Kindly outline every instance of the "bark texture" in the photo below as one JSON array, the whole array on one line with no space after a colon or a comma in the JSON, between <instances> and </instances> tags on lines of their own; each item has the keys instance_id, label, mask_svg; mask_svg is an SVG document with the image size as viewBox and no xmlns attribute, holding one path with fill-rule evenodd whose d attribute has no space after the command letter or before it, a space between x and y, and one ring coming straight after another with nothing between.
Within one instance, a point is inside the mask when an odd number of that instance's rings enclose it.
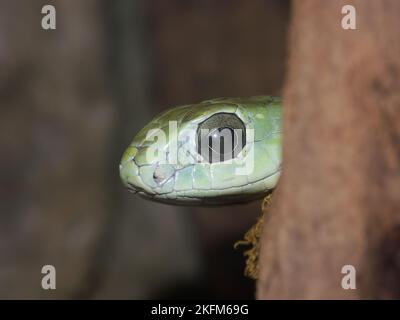
<instances>
[{"instance_id":1,"label":"bark texture","mask_svg":"<svg viewBox=\"0 0 400 320\"><path fill-rule=\"evenodd\" d=\"M280 298L343 298L347 299L370 298L400 298L400 40L400 2L395 0L379 1L337 1L303 0L294 2L290 41L290 53L287 83L284 93L284 171L272 204L267 213L262 242L259 280L257 294L259 299ZM357 30L344 30L341 26L341 8L348 3L356 7ZM351 264L357 269L357 290L342 290L342 266Z\"/></svg>"}]
</instances>

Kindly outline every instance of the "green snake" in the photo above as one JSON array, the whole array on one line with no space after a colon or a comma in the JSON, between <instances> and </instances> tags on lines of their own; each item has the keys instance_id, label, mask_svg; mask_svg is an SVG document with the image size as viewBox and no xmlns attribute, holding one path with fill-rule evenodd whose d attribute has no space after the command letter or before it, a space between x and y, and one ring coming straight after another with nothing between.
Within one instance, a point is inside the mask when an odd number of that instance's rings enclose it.
<instances>
[{"instance_id":1,"label":"green snake","mask_svg":"<svg viewBox=\"0 0 400 320\"><path fill-rule=\"evenodd\" d=\"M255 200L263 197L274 189L281 173L282 155L282 130L281 126L282 108L282 98L269 96L256 96L244 98L219 98L172 108L155 117L138 133L123 154L119 167L121 180L130 191L150 200L177 205L225 205Z\"/></svg>"}]
</instances>

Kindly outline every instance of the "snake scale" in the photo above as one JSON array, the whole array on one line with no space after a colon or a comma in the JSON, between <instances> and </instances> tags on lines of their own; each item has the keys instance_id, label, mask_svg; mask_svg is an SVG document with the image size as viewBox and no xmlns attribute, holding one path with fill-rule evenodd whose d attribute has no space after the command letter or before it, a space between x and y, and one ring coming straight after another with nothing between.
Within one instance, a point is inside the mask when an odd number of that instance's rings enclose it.
<instances>
[{"instance_id":1,"label":"snake scale","mask_svg":"<svg viewBox=\"0 0 400 320\"><path fill-rule=\"evenodd\" d=\"M119 167L121 180L129 190L147 199L174 205L226 205L250 201L264 197L274 189L281 173L282 155L282 101L280 97L266 96L254 96L245 98L220 98L208 100L199 103L180 106L169 109L152 119L134 138L123 154Z\"/></svg>"}]
</instances>

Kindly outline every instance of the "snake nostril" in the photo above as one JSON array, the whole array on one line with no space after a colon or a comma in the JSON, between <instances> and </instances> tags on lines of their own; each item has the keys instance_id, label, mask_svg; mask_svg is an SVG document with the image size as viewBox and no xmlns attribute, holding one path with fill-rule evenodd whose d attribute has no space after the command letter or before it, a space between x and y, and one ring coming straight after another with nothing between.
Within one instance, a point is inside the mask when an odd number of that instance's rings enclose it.
<instances>
[{"instance_id":1,"label":"snake nostril","mask_svg":"<svg viewBox=\"0 0 400 320\"><path fill-rule=\"evenodd\" d=\"M162 183L165 179L166 178L164 174L160 170L156 170L159 168L157 167L154 172L153 175L153 177L154 181L158 184Z\"/></svg>"},{"instance_id":2,"label":"snake nostril","mask_svg":"<svg viewBox=\"0 0 400 320\"><path fill-rule=\"evenodd\" d=\"M161 185L170 179L170 177L174 175L175 170L171 165L167 164L160 164L155 167L153 174L153 178L154 182L158 185Z\"/></svg>"}]
</instances>

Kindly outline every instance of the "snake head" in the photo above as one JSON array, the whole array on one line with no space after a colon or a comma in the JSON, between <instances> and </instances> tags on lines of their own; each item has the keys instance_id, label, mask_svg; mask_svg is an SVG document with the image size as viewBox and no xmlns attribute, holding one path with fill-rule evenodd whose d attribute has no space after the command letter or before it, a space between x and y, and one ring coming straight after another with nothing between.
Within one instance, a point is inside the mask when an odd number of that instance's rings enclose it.
<instances>
[{"instance_id":1,"label":"snake head","mask_svg":"<svg viewBox=\"0 0 400 320\"><path fill-rule=\"evenodd\" d=\"M222 98L205 101L201 103L173 108L156 117L137 134L130 145L125 151L120 162L120 176L123 183L130 191L148 199L170 204L187 205L216 205L250 201L262 197L275 187L280 173L281 157L280 99L264 96L242 99Z\"/></svg>"}]
</instances>

